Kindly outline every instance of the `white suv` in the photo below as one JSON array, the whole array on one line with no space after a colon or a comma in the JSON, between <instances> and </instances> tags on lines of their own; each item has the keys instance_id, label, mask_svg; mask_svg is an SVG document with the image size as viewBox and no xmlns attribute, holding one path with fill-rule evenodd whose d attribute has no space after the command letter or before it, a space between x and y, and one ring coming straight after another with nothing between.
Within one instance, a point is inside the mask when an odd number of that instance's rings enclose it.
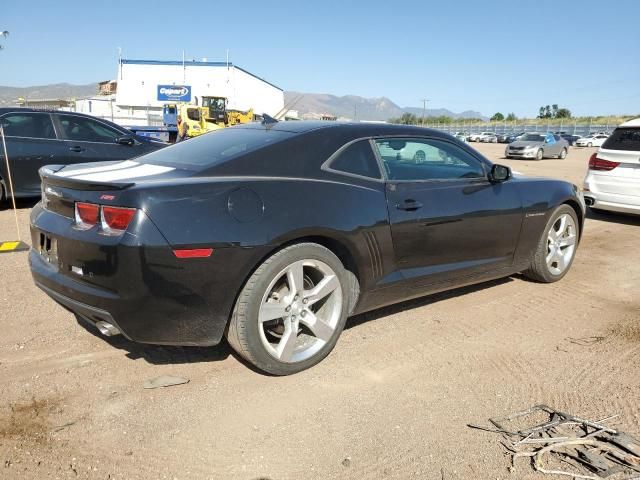
<instances>
[{"instance_id":1,"label":"white suv","mask_svg":"<svg viewBox=\"0 0 640 480\"><path fill-rule=\"evenodd\" d=\"M586 176L583 189L586 204L596 210L607 210L616 212L636 214L640 215L640 118L621 124L604 143L597 153L593 154L589 161L589 169Z\"/></svg>"}]
</instances>

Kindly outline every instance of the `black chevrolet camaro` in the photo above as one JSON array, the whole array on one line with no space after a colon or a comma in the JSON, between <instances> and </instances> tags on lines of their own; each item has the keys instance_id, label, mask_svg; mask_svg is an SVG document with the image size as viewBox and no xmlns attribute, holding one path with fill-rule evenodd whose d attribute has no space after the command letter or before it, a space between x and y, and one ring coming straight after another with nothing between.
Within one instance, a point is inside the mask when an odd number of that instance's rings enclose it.
<instances>
[{"instance_id":1,"label":"black chevrolet camaro","mask_svg":"<svg viewBox=\"0 0 640 480\"><path fill-rule=\"evenodd\" d=\"M348 316L419 296L523 272L527 276L541 282L556 282L566 274L574 257L584 221L584 202L576 186L562 181L513 175L507 167L492 164L475 150L444 133L422 128L394 125L354 123L281 122L243 125L221 130L127 161L64 166L52 165L41 168L43 199L31 212L32 249L29 258L35 283L56 301L108 335L120 333L132 341L159 344L208 346L218 344L224 335L240 355L263 371L279 375L296 373L321 361L334 347Z\"/></svg>"}]
</instances>

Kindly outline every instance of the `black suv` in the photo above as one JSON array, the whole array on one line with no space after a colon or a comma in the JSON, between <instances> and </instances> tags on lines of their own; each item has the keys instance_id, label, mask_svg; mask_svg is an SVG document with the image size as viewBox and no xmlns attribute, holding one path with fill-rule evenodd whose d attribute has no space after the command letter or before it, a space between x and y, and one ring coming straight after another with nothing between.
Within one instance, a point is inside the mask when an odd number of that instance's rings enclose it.
<instances>
[{"instance_id":1,"label":"black suv","mask_svg":"<svg viewBox=\"0 0 640 480\"><path fill-rule=\"evenodd\" d=\"M40 179L38 173L39 168L48 164L66 164L129 159L168 146L165 143L137 136L132 132L111 122L84 114L61 111L42 111L25 108L0 108L0 120L4 133L11 170L15 197L36 197L40 195ZM0 201L9 197L9 185L4 150L0 141Z\"/></svg>"}]
</instances>

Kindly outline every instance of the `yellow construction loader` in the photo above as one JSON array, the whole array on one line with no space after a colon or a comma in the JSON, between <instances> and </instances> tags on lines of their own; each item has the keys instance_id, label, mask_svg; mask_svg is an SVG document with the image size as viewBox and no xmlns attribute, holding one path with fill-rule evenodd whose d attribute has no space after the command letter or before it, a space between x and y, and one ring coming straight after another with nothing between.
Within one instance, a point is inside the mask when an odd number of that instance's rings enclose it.
<instances>
[{"instance_id":1,"label":"yellow construction loader","mask_svg":"<svg viewBox=\"0 0 640 480\"><path fill-rule=\"evenodd\" d=\"M213 96L203 96L201 109L204 119L207 123L217 125L223 127L244 123L248 123L254 121L254 113L252 108L246 111L227 109L228 98L225 97Z\"/></svg>"},{"instance_id":2,"label":"yellow construction loader","mask_svg":"<svg viewBox=\"0 0 640 480\"><path fill-rule=\"evenodd\" d=\"M206 121L201 108L194 105L184 104L165 104L163 109L164 125L170 128L178 128L177 121L177 117L180 116L182 120L187 126L187 137L191 138L222 127Z\"/></svg>"}]
</instances>

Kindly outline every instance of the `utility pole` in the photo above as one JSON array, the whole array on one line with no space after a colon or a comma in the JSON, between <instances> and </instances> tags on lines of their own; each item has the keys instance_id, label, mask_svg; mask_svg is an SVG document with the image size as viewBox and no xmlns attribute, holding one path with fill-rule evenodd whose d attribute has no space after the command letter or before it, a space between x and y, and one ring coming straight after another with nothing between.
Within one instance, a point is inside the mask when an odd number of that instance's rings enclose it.
<instances>
[{"instance_id":1,"label":"utility pole","mask_svg":"<svg viewBox=\"0 0 640 480\"><path fill-rule=\"evenodd\" d=\"M423 127L424 126L426 113L426 105L428 101L428 99L422 99L423 104L422 121L421 123Z\"/></svg>"}]
</instances>

